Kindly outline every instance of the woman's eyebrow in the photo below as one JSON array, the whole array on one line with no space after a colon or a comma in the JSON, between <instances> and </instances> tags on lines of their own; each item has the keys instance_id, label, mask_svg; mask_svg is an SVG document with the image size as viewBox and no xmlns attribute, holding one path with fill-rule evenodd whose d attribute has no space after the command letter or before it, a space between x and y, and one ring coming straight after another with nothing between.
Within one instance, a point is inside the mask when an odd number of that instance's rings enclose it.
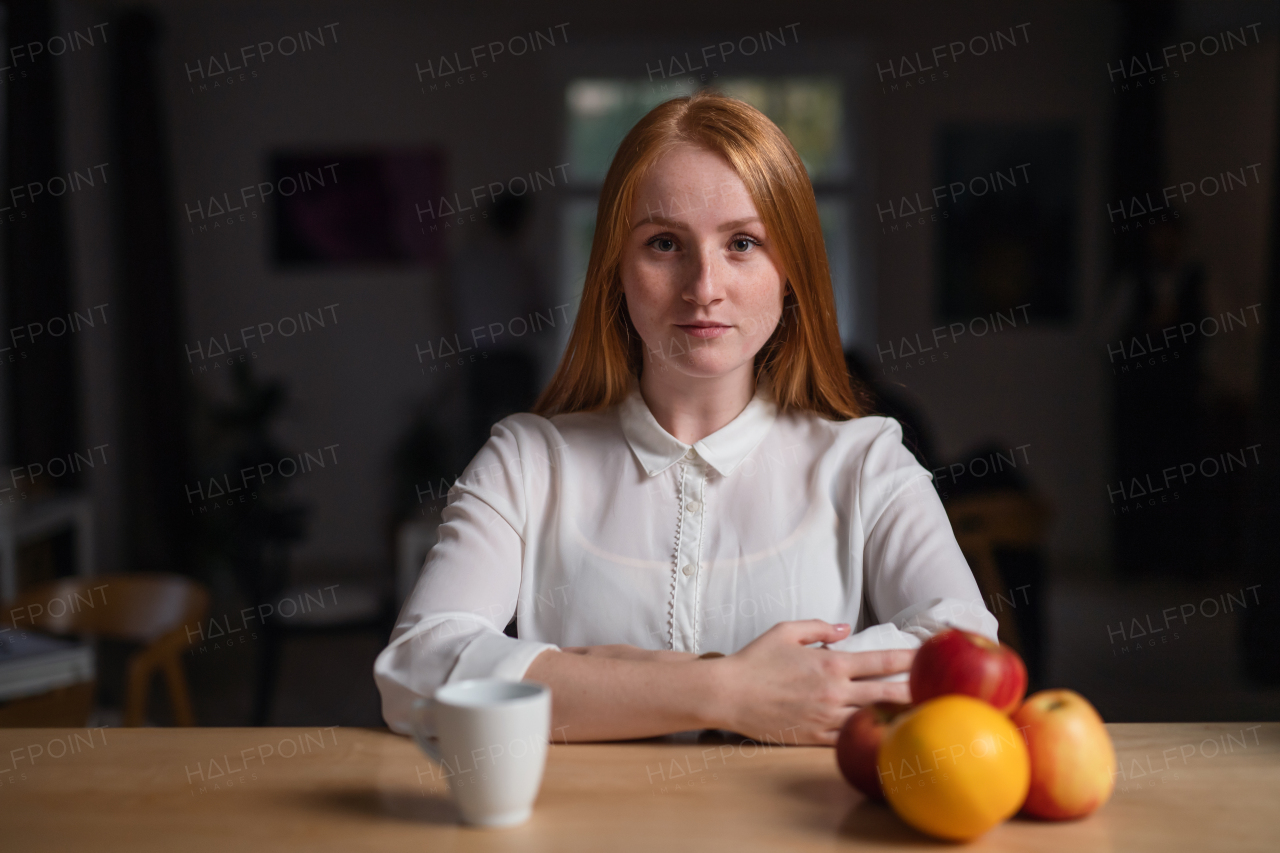
<instances>
[{"instance_id":1,"label":"woman's eyebrow","mask_svg":"<svg viewBox=\"0 0 1280 853\"><path fill-rule=\"evenodd\" d=\"M688 226L686 223L657 216L651 216L638 221L632 231L644 225L650 224L687 230ZM748 224L761 222L759 218L754 216L723 223L716 230L723 232L736 230Z\"/></svg>"},{"instance_id":2,"label":"woman's eyebrow","mask_svg":"<svg viewBox=\"0 0 1280 853\"><path fill-rule=\"evenodd\" d=\"M642 226L651 224L660 226L688 230L688 225L680 221L668 219L660 216L649 216L642 219L635 224L631 230L633 231Z\"/></svg>"}]
</instances>

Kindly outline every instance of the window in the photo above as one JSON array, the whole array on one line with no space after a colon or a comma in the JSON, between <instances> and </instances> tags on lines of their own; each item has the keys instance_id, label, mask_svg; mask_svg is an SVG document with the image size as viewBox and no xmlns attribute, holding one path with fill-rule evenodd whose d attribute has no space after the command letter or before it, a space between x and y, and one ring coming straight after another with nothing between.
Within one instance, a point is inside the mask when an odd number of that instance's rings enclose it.
<instances>
[{"instance_id":1,"label":"window","mask_svg":"<svg viewBox=\"0 0 1280 853\"><path fill-rule=\"evenodd\" d=\"M794 145L813 182L835 292L842 342L851 344L854 328L853 263L848 205L852 187L843 113L843 87L837 78L788 76L727 78L717 82L720 91L754 105L778 125ZM570 82L566 93L570 198L562 210L562 288L571 299L580 297L591 246L599 191L618 144L633 125L653 107L669 99L693 93L694 87L687 83L653 84L643 80L607 79L581 79Z\"/></svg>"}]
</instances>

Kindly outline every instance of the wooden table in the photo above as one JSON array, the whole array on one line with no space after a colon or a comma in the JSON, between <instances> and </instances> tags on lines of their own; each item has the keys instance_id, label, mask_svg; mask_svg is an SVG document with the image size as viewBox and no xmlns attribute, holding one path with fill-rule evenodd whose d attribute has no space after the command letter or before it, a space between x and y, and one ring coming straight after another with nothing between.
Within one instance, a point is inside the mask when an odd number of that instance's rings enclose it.
<instances>
[{"instance_id":1,"label":"wooden table","mask_svg":"<svg viewBox=\"0 0 1280 853\"><path fill-rule=\"evenodd\" d=\"M699 742L689 735L645 742L553 745L533 819L506 831L459 827L445 782L409 739L373 729L240 729L12 729L0 731L0 846L7 851L119 850L124 851L342 850L653 851L907 850L945 848L905 827L887 808L867 803L841 779L830 748L767 746L710 736ZM1280 851L1280 723L1109 725L1123 769L1111 802L1085 821L1061 824L1011 821L964 849L1014 851Z\"/></svg>"}]
</instances>

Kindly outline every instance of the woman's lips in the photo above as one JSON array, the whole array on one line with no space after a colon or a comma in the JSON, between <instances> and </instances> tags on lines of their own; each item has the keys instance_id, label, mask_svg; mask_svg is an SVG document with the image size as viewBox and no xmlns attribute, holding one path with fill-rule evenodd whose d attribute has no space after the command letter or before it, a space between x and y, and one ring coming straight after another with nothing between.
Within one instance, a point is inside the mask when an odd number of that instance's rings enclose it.
<instances>
[{"instance_id":1,"label":"woman's lips","mask_svg":"<svg viewBox=\"0 0 1280 853\"><path fill-rule=\"evenodd\" d=\"M731 326L718 324L714 325L680 324L676 326L689 335L694 337L706 339L719 337L729 332L732 328Z\"/></svg>"}]
</instances>

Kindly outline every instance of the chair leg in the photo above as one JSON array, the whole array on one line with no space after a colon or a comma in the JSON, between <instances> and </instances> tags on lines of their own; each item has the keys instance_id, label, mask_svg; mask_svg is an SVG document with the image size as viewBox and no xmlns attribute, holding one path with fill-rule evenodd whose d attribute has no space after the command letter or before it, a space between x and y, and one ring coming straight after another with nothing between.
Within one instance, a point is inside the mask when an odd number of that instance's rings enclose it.
<instances>
[{"instance_id":1,"label":"chair leg","mask_svg":"<svg viewBox=\"0 0 1280 853\"><path fill-rule=\"evenodd\" d=\"M993 553L988 547L973 552L971 561L976 580L983 595L989 599L995 596L1003 587ZM998 638L1021 655L1022 649L1019 635L1012 613L1008 608L1001 607L995 614L998 624Z\"/></svg>"},{"instance_id":2,"label":"chair leg","mask_svg":"<svg viewBox=\"0 0 1280 853\"><path fill-rule=\"evenodd\" d=\"M258 672L256 680L252 716L254 726L270 726L270 720L274 690L280 670L280 656L282 645L282 630L268 622L261 627L262 640L258 650Z\"/></svg>"},{"instance_id":3,"label":"chair leg","mask_svg":"<svg viewBox=\"0 0 1280 853\"><path fill-rule=\"evenodd\" d=\"M125 704L122 717L122 725L126 727L142 726L144 719L151 677L154 665L149 659L143 656L139 656L130 661Z\"/></svg>"},{"instance_id":4,"label":"chair leg","mask_svg":"<svg viewBox=\"0 0 1280 853\"><path fill-rule=\"evenodd\" d=\"M175 654L168 657L163 665L176 726L189 727L196 725L191 701L180 658Z\"/></svg>"}]
</instances>

